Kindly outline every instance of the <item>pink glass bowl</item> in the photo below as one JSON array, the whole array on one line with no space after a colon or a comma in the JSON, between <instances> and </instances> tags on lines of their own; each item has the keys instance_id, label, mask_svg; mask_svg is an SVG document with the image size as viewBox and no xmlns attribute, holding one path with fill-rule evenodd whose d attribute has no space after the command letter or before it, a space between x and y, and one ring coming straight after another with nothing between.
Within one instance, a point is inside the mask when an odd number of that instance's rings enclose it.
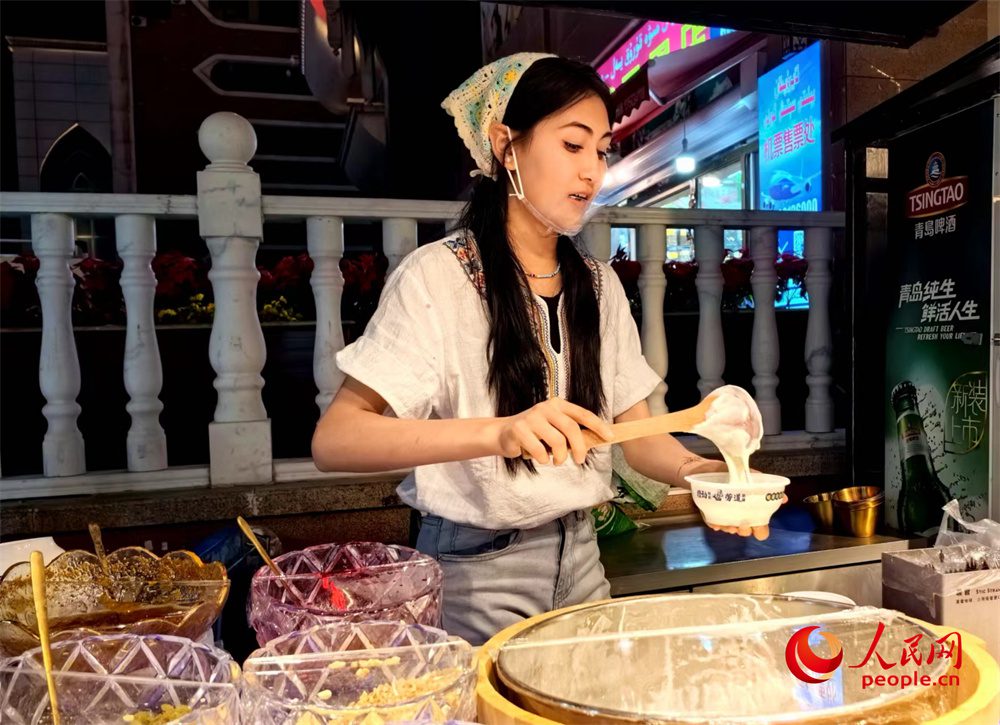
<instances>
[{"instance_id":1,"label":"pink glass bowl","mask_svg":"<svg viewBox=\"0 0 1000 725\"><path fill-rule=\"evenodd\" d=\"M264 566L253 577L248 605L248 622L256 632L258 644L263 645L278 636L328 623L380 620L423 624L435 627L441 624L442 570L435 560L411 548L374 542L355 542L344 544L324 544L281 555L273 560L284 576L276 576Z\"/></svg>"}]
</instances>

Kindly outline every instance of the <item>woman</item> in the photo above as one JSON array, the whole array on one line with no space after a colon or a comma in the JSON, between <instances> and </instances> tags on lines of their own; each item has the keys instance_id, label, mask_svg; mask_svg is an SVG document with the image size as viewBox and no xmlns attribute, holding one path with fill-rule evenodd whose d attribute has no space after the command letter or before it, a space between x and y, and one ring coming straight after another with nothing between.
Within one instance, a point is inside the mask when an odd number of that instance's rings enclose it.
<instances>
[{"instance_id":1,"label":"woman","mask_svg":"<svg viewBox=\"0 0 1000 725\"><path fill-rule=\"evenodd\" d=\"M426 245L408 255L387 281L378 309L362 336L336 356L346 380L319 423L313 441L314 460L321 470L368 471L415 468L399 488L400 499L423 513L417 548L439 560L445 575L444 627L476 645L523 617L609 595L589 510L612 497L610 446L586 450L582 427L610 438L608 418L620 423L650 416L645 400L662 380L645 361L623 288L609 265L588 255L568 237L580 229L606 172L613 114L610 92L590 66L552 56L519 53L482 68L443 103L479 167L480 175L456 232L441 242ZM686 488L685 475L724 470L724 464L689 453L675 438L664 434L621 444L629 465L650 478ZM766 538L766 527L729 532Z\"/></svg>"}]
</instances>

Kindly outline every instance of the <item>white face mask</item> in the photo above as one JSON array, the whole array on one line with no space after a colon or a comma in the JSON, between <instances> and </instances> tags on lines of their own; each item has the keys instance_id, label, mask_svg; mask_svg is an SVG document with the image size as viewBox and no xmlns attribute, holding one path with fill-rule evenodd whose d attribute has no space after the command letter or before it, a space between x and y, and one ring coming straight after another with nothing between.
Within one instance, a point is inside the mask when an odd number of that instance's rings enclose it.
<instances>
[{"instance_id":1,"label":"white face mask","mask_svg":"<svg viewBox=\"0 0 1000 725\"><path fill-rule=\"evenodd\" d=\"M509 197L516 197L535 218L547 227L548 231L567 236L574 236L578 234L598 210L600 206L593 202L596 194L590 198L588 205L580 216L578 221L572 226L561 225L554 221L551 216L541 210L529 200L525 193L523 181L519 168L512 135L509 127L506 128L514 164L514 170L506 169L507 173L514 191Z\"/></svg>"}]
</instances>

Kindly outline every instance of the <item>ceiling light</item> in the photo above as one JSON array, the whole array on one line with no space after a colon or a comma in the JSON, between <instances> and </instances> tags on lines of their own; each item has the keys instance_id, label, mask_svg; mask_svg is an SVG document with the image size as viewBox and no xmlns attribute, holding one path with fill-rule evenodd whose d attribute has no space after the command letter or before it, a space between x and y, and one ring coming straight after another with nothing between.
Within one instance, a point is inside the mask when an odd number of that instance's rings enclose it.
<instances>
[{"instance_id":1,"label":"ceiling light","mask_svg":"<svg viewBox=\"0 0 1000 725\"><path fill-rule=\"evenodd\" d=\"M686 120L684 126L684 134L682 142L682 153L675 159L675 166L678 173L685 174L689 174L694 172L696 168L696 161L694 157L688 153L688 143L686 137Z\"/></svg>"}]
</instances>

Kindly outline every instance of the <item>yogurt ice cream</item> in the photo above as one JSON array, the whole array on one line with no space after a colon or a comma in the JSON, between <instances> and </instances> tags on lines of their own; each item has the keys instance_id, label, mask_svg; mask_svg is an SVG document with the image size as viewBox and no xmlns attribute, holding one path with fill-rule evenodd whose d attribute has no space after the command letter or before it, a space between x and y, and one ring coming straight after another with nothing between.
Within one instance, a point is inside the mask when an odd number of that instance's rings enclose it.
<instances>
[{"instance_id":1,"label":"yogurt ice cream","mask_svg":"<svg viewBox=\"0 0 1000 725\"><path fill-rule=\"evenodd\" d=\"M711 393L713 400L704 421L694 426L690 431L713 442L719 449L727 465L731 483L750 483L749 456L759 449L763 433L762 419L758 408L752 397L743 389L737 386L727 385L719 388Z\"/></svg>"}]
</instances>

